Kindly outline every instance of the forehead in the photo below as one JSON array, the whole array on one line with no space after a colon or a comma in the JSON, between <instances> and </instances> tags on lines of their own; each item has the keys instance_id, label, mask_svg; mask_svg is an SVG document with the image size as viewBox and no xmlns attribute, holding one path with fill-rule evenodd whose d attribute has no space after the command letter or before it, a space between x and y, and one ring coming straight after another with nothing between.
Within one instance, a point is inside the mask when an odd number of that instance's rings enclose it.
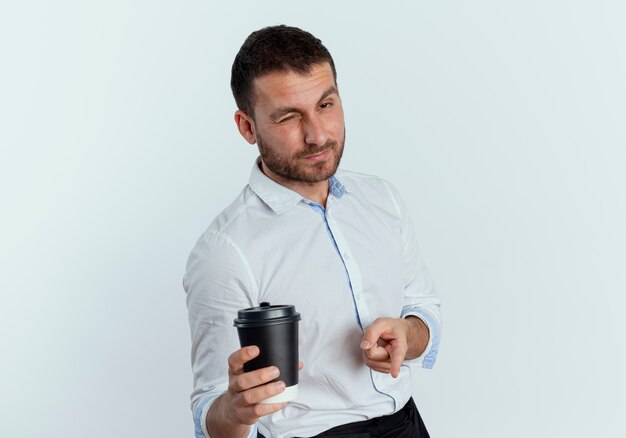
<instances>
[{"instance_id":1,"label":"forehead","mask_svg":"<svg viewBox=\"0 0 626 438\"><path fill-rule=\"evenodd\" d=\"M327 89L335 84L333 73L329 63L314 65L306 75L291 71L275 71L255 79L254 84L255 110L270 110L284 105L295 106L315 104Z\"/></svg>"}]
</instances>

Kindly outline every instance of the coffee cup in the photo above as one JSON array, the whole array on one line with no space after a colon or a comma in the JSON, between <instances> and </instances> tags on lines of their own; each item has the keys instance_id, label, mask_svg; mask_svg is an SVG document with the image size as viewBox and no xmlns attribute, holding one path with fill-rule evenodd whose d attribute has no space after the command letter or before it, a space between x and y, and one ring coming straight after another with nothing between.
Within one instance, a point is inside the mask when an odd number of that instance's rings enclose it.
<instances>
[{"instance_id":1,"label":"coffee cup","mask_svg":"<svg viewBox=\"0 0 626 438\"><path fill-rule=\"evenodd\" d=\"M257 307L247 308L238 311L234 324L237 329L241 347L256 345L261 352L258 356L244 364L244 371L247 372L270 366L276 366L280 371L280 376L272 381L283 381L287 388L281 393L259 402L265 404L286 402L296 398L298 391L298 366L299 362L298 343L298 322L302 319L293 305L271 305L267 302L263 302Z\"/></svg>"}]
</instances>

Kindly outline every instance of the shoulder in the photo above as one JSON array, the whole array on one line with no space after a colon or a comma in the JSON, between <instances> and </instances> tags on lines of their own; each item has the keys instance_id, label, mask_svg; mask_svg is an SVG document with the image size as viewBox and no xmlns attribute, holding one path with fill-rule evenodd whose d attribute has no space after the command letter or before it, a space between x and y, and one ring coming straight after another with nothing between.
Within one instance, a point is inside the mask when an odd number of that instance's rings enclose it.
<instances>
[{"instance_id":1,"label":"shoulder","mask_svg":"<svg viewBox=\"0 0 626 438\"><path fill-rule=\"evenodd\" d=\"M267 208L252 192L247 184L236 198L213 219L197 240L192 250L192 255L195 253L205 253L209 251L221 253L233 251L239 253L239 248L237 242L247 237L252 232L250 225L255 220L264 215Z\"/></svg>"},{"instance_id":2,"label":"shoulder","mask_svg":"<svg viewBox=\"0 0 626 438\"><path fill-rule=\"evenodd\" d=\"M223 278L239 276L250 278L248 260L241 248L241 244L251 233L249 223L250 216L259 216L257 210L262 209L251 195L247 185L230 205L220 212L196 241L188 257L184 282L185 289L190 290L194 284L206 283L208 278Z\"/></svg>"},{"instance_id":3,"label":"shoulder","mask_svg":"<svg viewBox=\"0 0 626 438\"><path fill-rule=\"evenodd\" d=\"M268 215L272 212L253 192L247 184L237 197L213 219L202 236L236 236L242 232L251 232L248 228L250 223Z\"/></svg>"}]
</instances>

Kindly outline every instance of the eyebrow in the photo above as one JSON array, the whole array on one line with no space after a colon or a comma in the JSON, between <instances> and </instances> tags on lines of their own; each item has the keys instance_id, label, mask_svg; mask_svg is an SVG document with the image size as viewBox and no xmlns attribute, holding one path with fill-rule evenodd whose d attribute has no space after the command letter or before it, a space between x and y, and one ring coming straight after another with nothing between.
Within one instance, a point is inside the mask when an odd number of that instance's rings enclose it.
<instances>
[{"instance_id":1,"label":"eyebrow","mask_svg":"<svg viewBox=\"0 0 626 438\"><path fill-rule=\"evenodd\" d=\"M295 107L284 107L278 109L270 114L270 119L276 120L285 115L291 113L300 113L302 109ZM337 94L336 86L331 86L322 94L317 103L318 104L320 103L329 96L333 94Z\"/></svg>"}]
</instances>

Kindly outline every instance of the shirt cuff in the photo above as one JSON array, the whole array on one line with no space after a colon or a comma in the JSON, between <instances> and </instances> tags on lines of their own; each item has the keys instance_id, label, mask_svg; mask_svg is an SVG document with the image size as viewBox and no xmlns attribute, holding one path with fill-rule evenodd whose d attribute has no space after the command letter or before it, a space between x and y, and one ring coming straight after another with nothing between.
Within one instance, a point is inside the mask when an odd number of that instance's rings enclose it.
<instances>
[{"instance_id":1,"label":"shirt cuff","mask_svg":"<svg viewBox=\"0 0 626 438\"><path fill-rule=\"evenodd\" d=\"M201 399L196 408L194 414L195 434L195 438L211 438L206 427L206 419L209 409L220 394L210 394ZM257 434L257 424L255 423L251 428L248 438L256 438Z\"/></svg>"},{"instance_id":2,"label":"shirt cuff","mask_svg":"<svg viewBox=\"0 0 626 438\"><path fill-rule=\"evenodd\" d=\"M438 352L441 333L441 329L435 318L427 311L418 307L408 307L403 309L401 316L404 318L408 316L415 316L421 319L427 326L430 334L428 343L423 353L417 358L404 361L410 364L421 365L421 367L429 369L433 368Z\"/></svg>"}]
</instances>

